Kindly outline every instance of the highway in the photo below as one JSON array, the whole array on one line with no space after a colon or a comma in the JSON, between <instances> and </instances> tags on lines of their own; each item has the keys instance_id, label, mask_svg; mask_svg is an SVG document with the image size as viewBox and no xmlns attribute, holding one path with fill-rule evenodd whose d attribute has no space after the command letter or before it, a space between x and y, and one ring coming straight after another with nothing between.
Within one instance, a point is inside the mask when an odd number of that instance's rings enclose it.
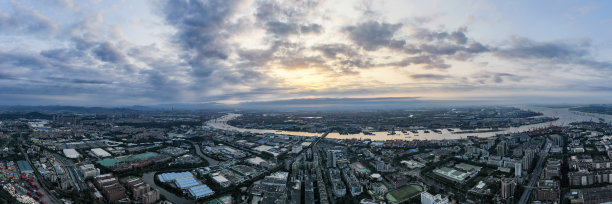
<instances>
[{"instance_id":1,"label":"highway","mask_svg":"<svg viewBox=\"0 0 612 204\"><path fill-rule=\"evenodd\" d=\"M543 164L546 159L545 157L541 155L534 170L533 171L530 176L528 185L526 186L524 191L518 203L519 204L526 204L528 201L530 197L531 192L537 182L538 182L539 178L542 168Z\"/></svg>"}]
</instances>

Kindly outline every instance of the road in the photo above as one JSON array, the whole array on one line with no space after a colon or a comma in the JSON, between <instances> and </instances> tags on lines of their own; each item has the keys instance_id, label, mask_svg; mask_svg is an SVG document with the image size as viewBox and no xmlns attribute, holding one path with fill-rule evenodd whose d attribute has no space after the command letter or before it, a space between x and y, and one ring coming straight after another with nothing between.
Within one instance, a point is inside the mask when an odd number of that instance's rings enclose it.
<instances>
[{"instance_id":1,"label":"road","mask_svg":"<svg viewBox=\"0 0 612 204\"><path fill-rule=\"evenodd\" d=\"M312 147L314 147L318 142L326 137L327 137L327 135L331 132L326 132L319 137L317 139L311 146Z\"/></svg>"},{"instance_id":2,"label":"road","mask_svg":"<svg viewBox=\"0 0 612 204\"><path fill-rule=\"evenodd\" d=\"M54 194L50 193L49 189L45 184L42 179L43 179L42 176L38 170L31 161L28 154L26 154L23 150L22 145L18 145L21 152L25 157L27 162L28 162L34 171L34 174L38 183L41 187L41 188L46 194L45 198L49 199L51 202L52 203L64 203L57 198L56 198Z\"/></svg>"},{"instance_id":3,"label":"road","mask_svg":"<svg viewBox=\"0 0 612 204\"><path fill-rule=\"evenodd\" d=\"M543 164L546 159L545 157L541 155L539 159L535 168L531 174L528 185L526 186L524 191L518 203L519 204L526 204L530 197L531 192L537 182L541 172Z\"/></svg>"},{"instance_id":4,"label":"road","mask_svg":"<svg viewBox=\"0 0 612 204\"><path fill-rule=\"evenodd\" d=\"M74 187L79 191L83 189L87 189L87 187L84 181L80 176L75 167L75 166L74 162L56 153L53 153L53 156L60 161L67 171L71 178L71 182L72 182Z\"/></svg>"}]
</instances>

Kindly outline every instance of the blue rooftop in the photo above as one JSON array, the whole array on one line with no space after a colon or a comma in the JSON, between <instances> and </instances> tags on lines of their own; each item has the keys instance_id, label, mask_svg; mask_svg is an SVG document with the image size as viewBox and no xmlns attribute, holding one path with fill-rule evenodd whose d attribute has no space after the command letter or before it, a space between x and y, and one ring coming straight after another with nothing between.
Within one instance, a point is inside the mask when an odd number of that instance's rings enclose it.
<instances>
[{"instance_id":1,"label":"blue rooftop","mask_svg":"<svg viewBox=\"0 0 612 204\"><path fill-rule=\"evenodd\" d=\"M206 185L198 185L200 186L195 186L188 189L190 195L196 198L198 198L212 195L215 193Z\"/></svg>"},{"instance_id":2,"label":"blue rooftop","mask_svg":"<svg viewBox=\"0 0 612 204\"><path fill-rule=\"evenodd\" d=\"M19 168L22 173L32 173L34 172L31 166L28 162L24 160L19 160L21 161L17 161L17 164Z\"/></svg>"},{"instance_id":3,"label":"blue rooftop","mask_svg":"<svg viewBox=\"0 0 612 204\"><path fill-rule=\"evenodd\" d=\"M179 179L175 181L175 186L176 184L177 188L184 189L195 186L200 185L200 183L196 180L193 178L186 178L182 179Z\"/></svg>"},{"instance_id":4,"label":"blue rooftop","mask_svg":"<svg viewBox=\"0 0 612 204\"><path fill-rule=\"evenodd\" d=\"M194 177L192 173L190 172L174 172L170 173L165 173L158 175L158 179L162 182L172 182L178 179L187 178L192 178Z\"/></svg>"}]
</instances>

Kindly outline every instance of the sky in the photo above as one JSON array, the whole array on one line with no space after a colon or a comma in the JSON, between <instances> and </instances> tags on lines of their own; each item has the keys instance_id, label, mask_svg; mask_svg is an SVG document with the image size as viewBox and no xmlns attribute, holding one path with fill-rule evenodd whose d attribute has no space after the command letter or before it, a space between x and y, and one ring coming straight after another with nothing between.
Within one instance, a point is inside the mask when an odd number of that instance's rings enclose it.
<instances>
[{"instance_id":1,"label":"sky","mask_svg":"<svg viewBox=\"0 0 612 204\"><path fill-rule=\"evenodd\" d=\"M230 104L283 100L338 98L387 98L400 97L424 100L482 100L505 101L605 103L612 102L612 17L612 1L490 1L484 0L448 1L374 0L370 1L320 0L286 1L260 0L127 0L121 1L83 0L9 1L0 1L0 105L59 105L104 106L217 103Z\"/></svg>"}]
</instances>

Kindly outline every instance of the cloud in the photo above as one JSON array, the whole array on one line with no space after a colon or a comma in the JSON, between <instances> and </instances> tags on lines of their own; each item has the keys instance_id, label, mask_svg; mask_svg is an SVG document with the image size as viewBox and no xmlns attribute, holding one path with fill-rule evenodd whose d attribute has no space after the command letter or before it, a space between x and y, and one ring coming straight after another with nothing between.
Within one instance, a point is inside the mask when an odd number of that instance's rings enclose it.
<instances>
[{"instance_id":1,"label":"cloud","mask_svg":"<svg viewBox=\"0 0 612 204\"><path fill-rule=\"evenodd\" d=\"M286 36L292 34L296 34L300 31L298 31L298 27L294 24L285 23L281 22L274 21L272 22L268 22L267 25L267 31L274 34L281 36Z\"/></svg>"},{"instance_id":2,"label":"cloud","mask_svg":"<svg viewBox=\"0 0 612 204\"><path fill-rule=\"evenodd\" d=\"M612 63L604 61L595 60L591 58L591 45L589 41L584 41L576 43L556 41L542 42L537 42L527 38L515 37L512 38L509 46L505 46L499 47L494 50L495 55L501 58L510 59L510 60L517 59L546 60L558 64L570 64L581 65L596 69L612 69Z\"/></svg>"},{"instance_id":3,"label":"cloud","mask_svg":"<svg viewBox=\"0 0 612 204\"><path fill-rule=\"evenodd\" d=\"M465 33L468 29L464 27L465 28L461 28L456 31L449 32L445 31L439 32L428 30L429 29L419 28L418 31L412 36L414 37L421 40L430 41L448 41L452 42L456 44L464 44L468 42L468 39Z\"/></svg>"},{"instance_id":4,"label":"cloud","mask_svg":"<svg viewBox=\"0 0 612 204\"><path fill-rule=\"evenodd\" d=\"M25 67L35 69L41 69L50 67L52 65L46 61L42 58L23 53L18 53L14 52L12 53L5 53L0 51L0 67L4 68L7 70Z\"/></svg>"},{"instance_id":5,"label":"cloud","mask_svg":"<svg viewBox=\"0 0 612 204\"><path fill-rule=\"evenodd\" d=\"M489 52L490 48L477 41L468 38L467 33L467 28L463 27L453 31L434 31L414 25L410 25L414 33L411 35L403 35L398 32L403 25L384 22L372 21L367 21L353 26L345 27L344 31L348 33L350 39L356 44L362 47L368 52L372 52L384 47L389 48L398 56L403 58L403 60L394 62L379 64L375 66L395 66L404 67L412 65L424 65L423 68L436 69L446 69L452 66L444 61L448 59L463 61L467 61L481 53ZM316 47L329 57L337 53L341 47ZM404 53L397 53L399 51Z\"/></svg>"},{"instance_id":6,"label":"cloud","mask_svg":"<svg viewBox=\"0 0 612 204\"><path fill-rule=\"evenodd\" d=\"M41 55L48 58L58 60L58 61L69 62L73 60L77 60L82 59L86 57L84 53L80 52L70 49L65 49L61 48L63 49L58 49L44 50L40 52L40 56Z\"/></svg>"},{"instance_id":7,"label":"cloud","mask_svg":"<svg viewBox=\"0 0 612 204\"><path fill-rule=\"evenodd\" d=\"M377 50L382 47L385 47L397 49L403 48L406 43L405 41L393 39L395 33L401 28L402 24L396 24L382 23L375 21L370 21L362 23L353 26L347 26L344 30L348 33L349 37L352 41L358 45L362 46L365 50L372 51Z\"/></svg>"},{"instance_id":8,"label":"cloud","mask_svg":"<svg viewBox=\"0 0 612 204\"><path fill-rule=\"evenodd\" d=\"M536 42L526 38L513 38L510 47L506 48L500 48L496 50L495 55L506 58L528 58L535 59L539 58L550 59L566 59L579 58L585 56L589 52L585 49L590 45L586 44L571 45L563 42Z\"/></svg>"},{"instance_id":9,"label":"cloud","mask_svg":"<svg viewBox=\"0 0 612 204\"><path fill-rule=\"evenodd\" d=\"M217 70L221 70L225 68L222 61L228 58L229 47L226 42L227 34L224 27L228 24L227 20L233 13L241 1L231 0L212 0L208 1L190 0L183 0L181 1L166 1L162 6L164 18L167 23L177 29L174 39L184 50L183 56L191 66L195 75L199 77L207 77Z\"/></svg>"},{"instance_id":10,"label":"cloud","mask_svg":"<svg viewBox=\"0 0 612 204\"><path fill-rule=\"evenodd\" d=\"M333 43L335 44L326 44L316 45L312 47L312 49L320 51L328 58L335 58L340 54L344 55L349 57L358 55L357 50L352 47L349 45L337 43Z\"/></svg>"},{"instance_id":11,"label":"cloud","mask_svg":"<svg viewBox=\"0 0 612 204\"><path fill-rule=\"evenodd\" d=\"M7 74L1 73L0 74L0 80L14 80L15 78Z\"/></svg>"},{"instance_id":12,"label":"cloud","mask_svg":"<svg viewBox=\"0 0 612 204\"><path fill-rule=\"evenodd\" d=\"M409 76L412 78L418 80L443 80L451 77L447 75L433 74L414 74Z\"/></svg>"},{"instance_id":13,"label":"cloud","mask_svg":"<svg viewBox=\"0 0 612 204\"><path fill-rule=\"evenodd\" d=\"M121 10L105 11L98 3L57 0L50 3L9 4L5 14L0 11L0 36L5 37L0 52L0 92L4 100L8 93L16 95L15 100L33 98L60 103L64 101L95 103L107 99L116 104L123 103L137 104L148 103L202 102L220 100L264 100L309 97L336 97L372 95L433 94L437 92L520 91L516 86L529 87L565 87L569 90L590 91L605 91L605 77L592 76L598 74L606 76L612 65L604 55L596 55L600 47L587 42L562 39L544 42L518 37L508 40L484 37L478 21L453 28L435 16L407 16L401 20L381 10L378 5L368 2L357 8L335 8L336 3L315 0L295 1L260 0L166 0L147 2L155 4L151 12L134 12L130 17L150 20L150 39L141 41L139 32L121 34L120 30L124 25L111 15L126 16ZM51 10L66 13L70 20L59 18L57 23L45 16L51 12L44 6L52 6ZM561 68L552 72L550 76L543 76L541 67ZM292 76L298 73L310 73L314 76ZM66 2L65 7L56 5L60 1ZM397 84L403 80L410 82ZM570 76L577 73L579 77Z\"/></svg>"},{"instance_id":14,"label":"cloud","mask_svg":"<svg viewBox=\"0 0 612 204\"><path fill-rule=\"evenodd\" d=\"M54 77L49 77L45 78L56 82L64 82L78 84L89 84L96 85L111 84L111 82L106 81L102 80L88 79L68 78Z\"/></svg>"},{"instance_id":15,"label":"cloud","mask_svg":"<svg viewBox=\"0 0 612 204\"><path fill-rule=\"evenodd\" d=\"M276 21L270 21L272 22L267 22L266 27L267 32L280 36L285 37L289 35L304 34L318 34L322 32L323 31L323 27L321 25L317 24L310 24L300 25L293 23L287 23Z\"/></svg>"},{"instance_id":16,"label":"cloud","mask_svg":"<svg viewBox=\"0 0 612 204\"><path fill-rule=\"evenodd\" d=\"M322 32L323 32L323 27L319 24L313 24L315 23L307 25L302 25L300 28L300 32L304 34L318 34Z\"/></svg>"},{"instance_id":17,"label":"cloud","mask_svg":"<svg viewBox=\"0 0 612 204\"><path fill-rule=\"evenodd\" d=\"M41 34L43 33L48 34L57 30L58 26L56 22L47 17L43 15L39 12L30 8L27 8L15 2L10 2L13 9L13 12L9 14L3 13L0 9L0 33L19 34Z\"/></svg>"},{"instance_id":18,"label":"cloud","mask_svg":"<svg viewBox=\"0 0 612 204\"><path fill-rule=\"evenodd\" d=\"M421 55L411 56L405 57L400 61L383 64L383 66L393 66L404 67L412 65L425 65L425 68L434 69L445 69L450 68L451 65L445 64L444 60L437 56L435 55L423 54Z\"/></svg>"},{"instance_id":19,"label":"cloud","mask_svg":"<svg viewBox=\"0 0 612 204\"><path fill-rule=\"evenodd\" d=\"M475 78L477 83L484 84L500 84L507 81L514 82L522 81L521 80L525 77L518 76L514 74L497 72L482 72L480 73L475 74L471 77Z\"/></svg>"},{"instance_id":20,"label":"cloud","mask_svg":"<svg viewBox=\"0 0 612 204\"><path fill-rule=\"evenodd\" d=\"M93 49L93 52L97 58L105 62L116 63L125 63L125 58L121 52L117 49L116 49L114 45L109 42L105 42L105 43L100 44L97 48Z\"/></svg>"}]
</instances>

